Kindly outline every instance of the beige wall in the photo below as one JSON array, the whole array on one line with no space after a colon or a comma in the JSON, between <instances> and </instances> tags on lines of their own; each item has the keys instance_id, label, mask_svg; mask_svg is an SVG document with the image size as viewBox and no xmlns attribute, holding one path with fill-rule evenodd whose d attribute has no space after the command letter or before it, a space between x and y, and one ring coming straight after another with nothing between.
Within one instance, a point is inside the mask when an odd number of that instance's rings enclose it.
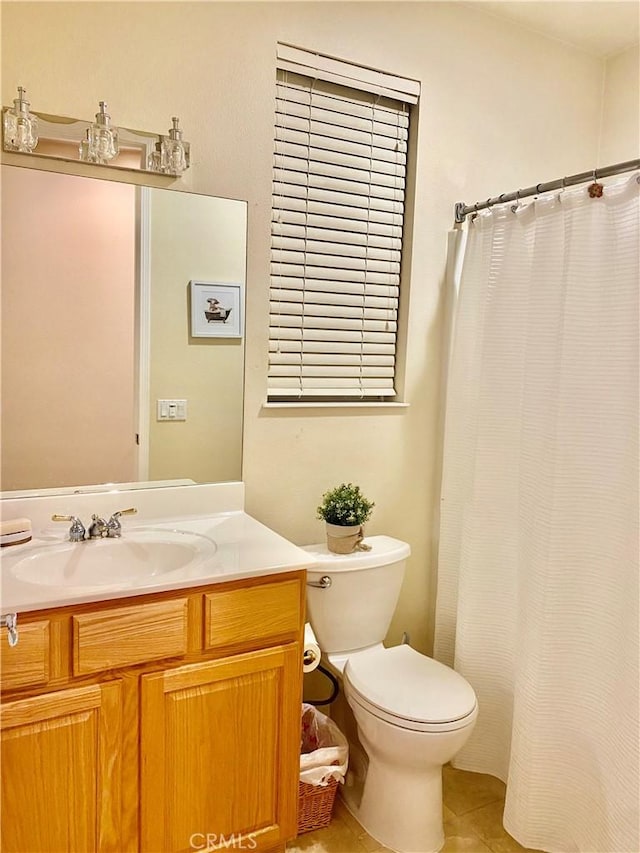
<instances>
[{"instance_id":1,"label":"beige wall","mask_svg":"<svg viewBox=\"0 0 640 853\"><path fill-rule=\"evenodd\" d=\"M244 291L246 256L246 206L243 202L153 189L150 193L150 296L151 338L150 363L150 434L149 479L191 478L199 482L238 480L241 475L244 340L239 339L192 338L189 333L190 326L188 289L190 280L241 283ZM187 399L188 416L185 422L156 421L156 399Z\"/></svg>"},{"instance_id":2,"label":"beige wall","mask_svg":"<svg viewBox=\"0 0 640 853\"><path fill-rule=\"evenodd\" d=\"M314 511L323 491L345 479L358 482L377 505L368 532L389 534L410 541L413 553L390 639L408 629L417 648L430 649L434 595L432 519L438 492L437 476L441 294L446 239L455 200L469 201L591 168L596 160L601 106L602 61L459 3L385 2L369 3L93 3L53 4L3 4L3 101L8 103L18 83L28 88L34 109L89 118L99 97L107 100L114 120L122 125L162 131L176 113L192 146L193 166L182 183L185 189L249 200L248 295L244 455L248 511L297 543L317 542L324 535ZM264 410L267 361L270 206L276 41L280 40L421 80L423 97L414 121L413 249L406 259L404 304L409 306L405 392L408 410Z\"/></svg>"},{"instance_id":3,"label":"beige wall","mask_svg":"<svg viewBox=\"0 0 640 853\"><path fill-rule=\"evenodd\" d=\"M603 99L603 111L599 163L603 166L638 158L640 153L640 52L638 45L606 60Z\"/></svg>"},{"instance_id":4,"label":"beige wall","mask_svg":"<svg viewBox=\"0 0 640 853\"><path fill-rule=\"evenodd\" d=\"M135 272L135 189L130 186L14 168L2 167L2 212L2 245L2 489L9 490L137 479L133 389L133 319Z\"/></svg>"}]
</instances>

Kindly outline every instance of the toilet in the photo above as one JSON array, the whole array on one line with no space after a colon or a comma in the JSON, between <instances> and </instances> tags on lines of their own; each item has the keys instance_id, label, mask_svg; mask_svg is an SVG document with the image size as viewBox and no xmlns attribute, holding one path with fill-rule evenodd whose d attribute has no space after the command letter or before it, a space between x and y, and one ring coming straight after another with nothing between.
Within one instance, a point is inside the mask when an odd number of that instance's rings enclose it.
<instances>
[{"instance_id":1,"label":"toilet","mask_svg":"<svg viewBox=\"0 0 640 853\"><path fill-rule=\"evenodd\" d=\"M452 669L420 653L406 644L390 648L382 646L398 600L410 547L407 543L383 535L364 540L372 549L347 555L330 553L325 545L305 546L314 563L307 576L308 617L327 665L341 679L345 697L355 720L358 744L354 744L350 759L354 767L341 794L347 806L367 832L385 846L399 853L436 853L444 844L442 805L442 767L463 747L473 728L479 711L475 694L468 682Z\"/></svg>"}]
</instances>

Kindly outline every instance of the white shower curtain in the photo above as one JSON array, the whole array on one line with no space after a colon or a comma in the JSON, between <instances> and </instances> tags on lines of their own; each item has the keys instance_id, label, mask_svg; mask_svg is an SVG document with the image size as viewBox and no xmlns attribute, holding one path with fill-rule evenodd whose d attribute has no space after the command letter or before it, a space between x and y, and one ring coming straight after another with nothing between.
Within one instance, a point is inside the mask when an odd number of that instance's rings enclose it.
<instances>
[{"instance_id":1,"label":"white shower curtain","mask_svg":"<svg viewBox=\"0 0 640 853\"><path fill-rule=\"evenodd\" d=\"M591 198L585 187L541 198L516 210L505 205L480 215L469 225L449 374L444 449L435 656L464 674L478 694L480 712L477 727L455 766L492 774L507 782L504 827L524 846L565 853L638 853L639 764L638 483L639 177L635 175L609 183L601 198Z\"/></svg>"}]
</instances>

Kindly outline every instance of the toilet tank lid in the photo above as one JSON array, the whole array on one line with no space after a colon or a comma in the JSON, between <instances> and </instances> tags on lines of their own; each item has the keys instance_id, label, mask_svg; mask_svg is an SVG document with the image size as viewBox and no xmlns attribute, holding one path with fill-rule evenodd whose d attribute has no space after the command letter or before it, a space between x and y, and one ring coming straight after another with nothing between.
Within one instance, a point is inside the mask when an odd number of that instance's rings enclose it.
<instances>
[{"instance_id":1,"label":"toilet tank lid","mask_svg":"<svg viewBox=\"0 0 640 853\"><path fill-rule=\"evenodd\" d=\"M336 554L329 551L326 545L322 543L304 546L303 549L309 553L313 561L313 565L307 566L309 570L327 571L354 570L373 568L405 560L410 556L411 550L409 544L400 540L382 535L365 537L363 543L370 546L371 550L359 551L349 554Z\"/></svg>"}]
</instances>

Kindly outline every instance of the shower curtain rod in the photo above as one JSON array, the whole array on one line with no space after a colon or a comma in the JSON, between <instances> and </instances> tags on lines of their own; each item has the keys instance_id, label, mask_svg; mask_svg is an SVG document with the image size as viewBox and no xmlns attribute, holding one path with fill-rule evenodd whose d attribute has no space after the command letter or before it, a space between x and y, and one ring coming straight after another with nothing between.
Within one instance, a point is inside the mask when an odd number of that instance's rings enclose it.
<instances>
[{"instance_id":1,"label":"shower curtain rod","mask_svg":"<svg viewBox=\"0 0 640 853\"><path fill-rule=\"evenodd\" d=\"M603 168L581 173L540 184L521 190L505 194L468 206L463 202L455 203L455 223L463 223L467 215L491 207L496 204L504 203L530 196L582 183L591 180L608 177L640 168L640 159L635 159Z\"/></svg>"}]
</instances>

